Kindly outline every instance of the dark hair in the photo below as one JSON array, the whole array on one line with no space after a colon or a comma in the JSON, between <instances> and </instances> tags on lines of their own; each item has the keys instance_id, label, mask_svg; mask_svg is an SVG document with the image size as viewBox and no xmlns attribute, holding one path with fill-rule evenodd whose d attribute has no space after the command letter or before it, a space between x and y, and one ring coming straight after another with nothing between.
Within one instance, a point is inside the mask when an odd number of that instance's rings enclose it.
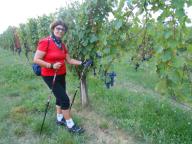
<instances>
[{"instance_id":1,"label":"dark hair","mask_svg":"<svg viewBox=\"0 0 192 144\"><path fill-rule=\"evenodd\" d=\"M53 33L54 28L58 25L62 25L64 28L66 33L68 29L68 28L66 24L61 20L56 20L54 21L50 24L51 33L52 31Z\"/></svg>"}]
</instances>

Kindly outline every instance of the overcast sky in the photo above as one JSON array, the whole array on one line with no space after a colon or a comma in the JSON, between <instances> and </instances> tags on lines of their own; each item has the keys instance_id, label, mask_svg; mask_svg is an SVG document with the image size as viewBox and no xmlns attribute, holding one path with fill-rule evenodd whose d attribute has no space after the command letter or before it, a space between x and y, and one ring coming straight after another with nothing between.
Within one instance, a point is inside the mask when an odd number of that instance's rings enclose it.
<instances>
[{"instance_id":1,"label":"overcast sky","mask_svg":"<svg viewBox=\"0 0 192 144\"><path fill-rule=\"evenodd\" d=\"M36 18L37 16L41 16L44 14L49 14L55 12L57 8L63 7L70 3L72 1L76 1L74 0L3 0L5 1L1 1L0 10L0 22L1 20L0 27L0 33L1 33L6 30L7 27L11 25L12 26L19 26L20 23L24 23L26 22L28 18ZM192 19L192 8L187 11L187 12L191 19ZM83 0L78 0L81 1Z\"/></svg>"},{"instance_id":2,"label":"overcast sky","mask_svg":"<svg viewBox=\"0 0 192 144\"><path fill-rule=\"evenodd\" d=\"M28 18L34 18L38 16L42 16L44 14L49 14L56 11L58 8L66 6L72 0L3 0L2 2L1 0L0 11L0 33L1 33L6 30L6 28L10 25L14 26L18 26L20 23L24 23L26 22Z\"/></svg>"}]
</instances>

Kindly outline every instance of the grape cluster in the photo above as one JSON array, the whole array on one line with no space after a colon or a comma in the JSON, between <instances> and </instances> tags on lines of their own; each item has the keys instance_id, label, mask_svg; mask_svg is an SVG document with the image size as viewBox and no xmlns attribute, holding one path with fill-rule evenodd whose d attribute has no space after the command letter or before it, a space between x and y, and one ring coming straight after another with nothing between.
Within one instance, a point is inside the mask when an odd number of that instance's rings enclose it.
<instances>
[{"instance_id":1,"label":"grape cluster","mask_svg":"<svg viewBox=\"0 0 192 144\"><path fill-rule=\"evenodd\" d=\"M114 85L114 80L116 76L116 73L114 72L108 72L110 73L106 73L105 76L105 84L108 89Z\"/></svg>"}]
</instances>

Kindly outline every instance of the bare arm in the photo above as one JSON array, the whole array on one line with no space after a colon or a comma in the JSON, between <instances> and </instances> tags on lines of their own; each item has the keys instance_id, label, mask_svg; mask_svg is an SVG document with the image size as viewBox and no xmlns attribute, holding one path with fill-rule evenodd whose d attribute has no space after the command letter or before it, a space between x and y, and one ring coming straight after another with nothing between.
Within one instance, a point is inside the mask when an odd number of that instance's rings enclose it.
<instances>
[{"instance_id":1,"label":"bare arm","mask_svg":"<svg viewBox=\"0 0 192 144\"><path fill-rule=\"evenodd\" d=\"M37 50L34 57L33 62L40 65L42 67L48 68L59 69L62 65L62 63L58 62L57 62L53 64L49 63L44 61L43 58L45 56L45 52L43 52L39 50Z\"/></svg>"},{"instance_id":2,"label":"bare arm","mask_svg":"<svg viewBox=\"0 0 192 144\"><path fill-rule=\"evenodd\" d=\"M82 63L83 62L78 60L72 59L70 58L69 54L67 54L66 59L67 63L75 65L81 65Z\"/></svg>"},{"instance_id":3,"label":"bare arm","mask_svg":"<svg viewBox=\"0 0 192 144\"><path fill-rule=\"evenodd\" d=\"M34 57L33 62L40 65L42 67L50 68L51 66L51 64L47 62L44 61L43 58L45 56L45 52L43 52L39 50L37 50Z\"/></svg>"}]
</instances>

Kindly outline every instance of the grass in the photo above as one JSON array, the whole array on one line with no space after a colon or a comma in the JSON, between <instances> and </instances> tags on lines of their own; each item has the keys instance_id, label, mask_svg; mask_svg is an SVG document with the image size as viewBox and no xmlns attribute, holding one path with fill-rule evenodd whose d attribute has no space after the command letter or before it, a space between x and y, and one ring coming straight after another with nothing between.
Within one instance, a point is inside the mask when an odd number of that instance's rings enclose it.
<instances>
[{"instance_id":1,"label":"grass","mask_svg":"<svg viewBox=\"0 0 192 144\"><path fill-rule=\"evenodd\" d=\"M172 106L169 99L165 97L156 97L159 95L152 93L154 88L154 83L158 81L158 77L150 73L150 69L146 70L141 69L136 73L129 65L125 65L125 62L118 63L114 69L116 70L118 79L116 86L106 92L103 88L103 83L98 83L97 86L90 90L93 95L91 98L94 106L95 110L103 113L107 117L113 120L115 125L117 125L129 133L133 133L136 137L144 139L147 143L151 143L176 144L187 144L191 143L192 139L192 127L191 123L192 119L191 111L184 110L177 107ZM122 84L126 82L133 83L137 86L133 87L137 90L132 91L132 87L125 87L127 86ZM91 81L90 87L93 88L93 86L97 81L95 78L94 81ZM150 77L150 79L146 79L146 77ZM141 86L144 89L140 89ZM96 106L99 105L99 107Z\"/></svg>"},{"instance_id":2,"label":"grass","mask_svg":"<svg viewBox=\"0 0 192 144\"><path fill-rule=\"evenodd\" d=\"M124 61L118 62L114 65L113 70L117 72L117 76L114 87L107 89L102 81L90 74L88 81L89 95L91 108L98 115L105 118L98 127L102 129L108 129L109 127L107 121L111 121L115 127L118 127L123 130L125 134L133 136L140 142L150 144L190 144L192 140L192 115L190 111L176 107L170 103L170 100L166 97L161 96L154 91L155 84L158 80L158 78L155 74L150 72L151 68L145 64L136 72L125 59ZM19 58L4 50L0 49L0 92L1 99L0 104L1 109L0 114L1 125L0 126L0 143L15 144L19 143L42 144L86 144L90 138L86 135L77 136L69 134L66 130L56 126L54 122L55 118L54 100L51 101L51 106L47 115L43 131L43 135L40 138L39 132L44 112L45 105L49 91L40 77L34 76L29 65L23 62L23 58ZM78 82L76 76L68 72L67 85L68 93L73 94ZM74 120L81 124L86 124L83 118L74 115ZM77 98L73 108L78 110L80 105L79 99Z\"/></svg>"},{"instance_id":3,"label":"grass","mask_svg":"<svg viewBox=\"0 0 192 144\"><path fill-rule=\"evenodd\" d=\"M15 144L25 143L36 144L72 144L83 144L86 140L84 135L80 136L74 136L70 134L62 128L58 128L55 124L55 113L54 101L51 101L51 106L47 115L45 124L43 129L43 133L41 137L39 135L41 125L44 113L45 105L48 96L50 92L40 77L36 77L32 72L31 68L29 64L22 61L26 58L14 56L9 52L0 49L1 53L0 58L0 87L0 98L1 96L0 106L1 110L0 115L1 124L0 129L0 143ZM75 120L80 122L80 120L76 119Z\"/></svg>"}]
</instances>

